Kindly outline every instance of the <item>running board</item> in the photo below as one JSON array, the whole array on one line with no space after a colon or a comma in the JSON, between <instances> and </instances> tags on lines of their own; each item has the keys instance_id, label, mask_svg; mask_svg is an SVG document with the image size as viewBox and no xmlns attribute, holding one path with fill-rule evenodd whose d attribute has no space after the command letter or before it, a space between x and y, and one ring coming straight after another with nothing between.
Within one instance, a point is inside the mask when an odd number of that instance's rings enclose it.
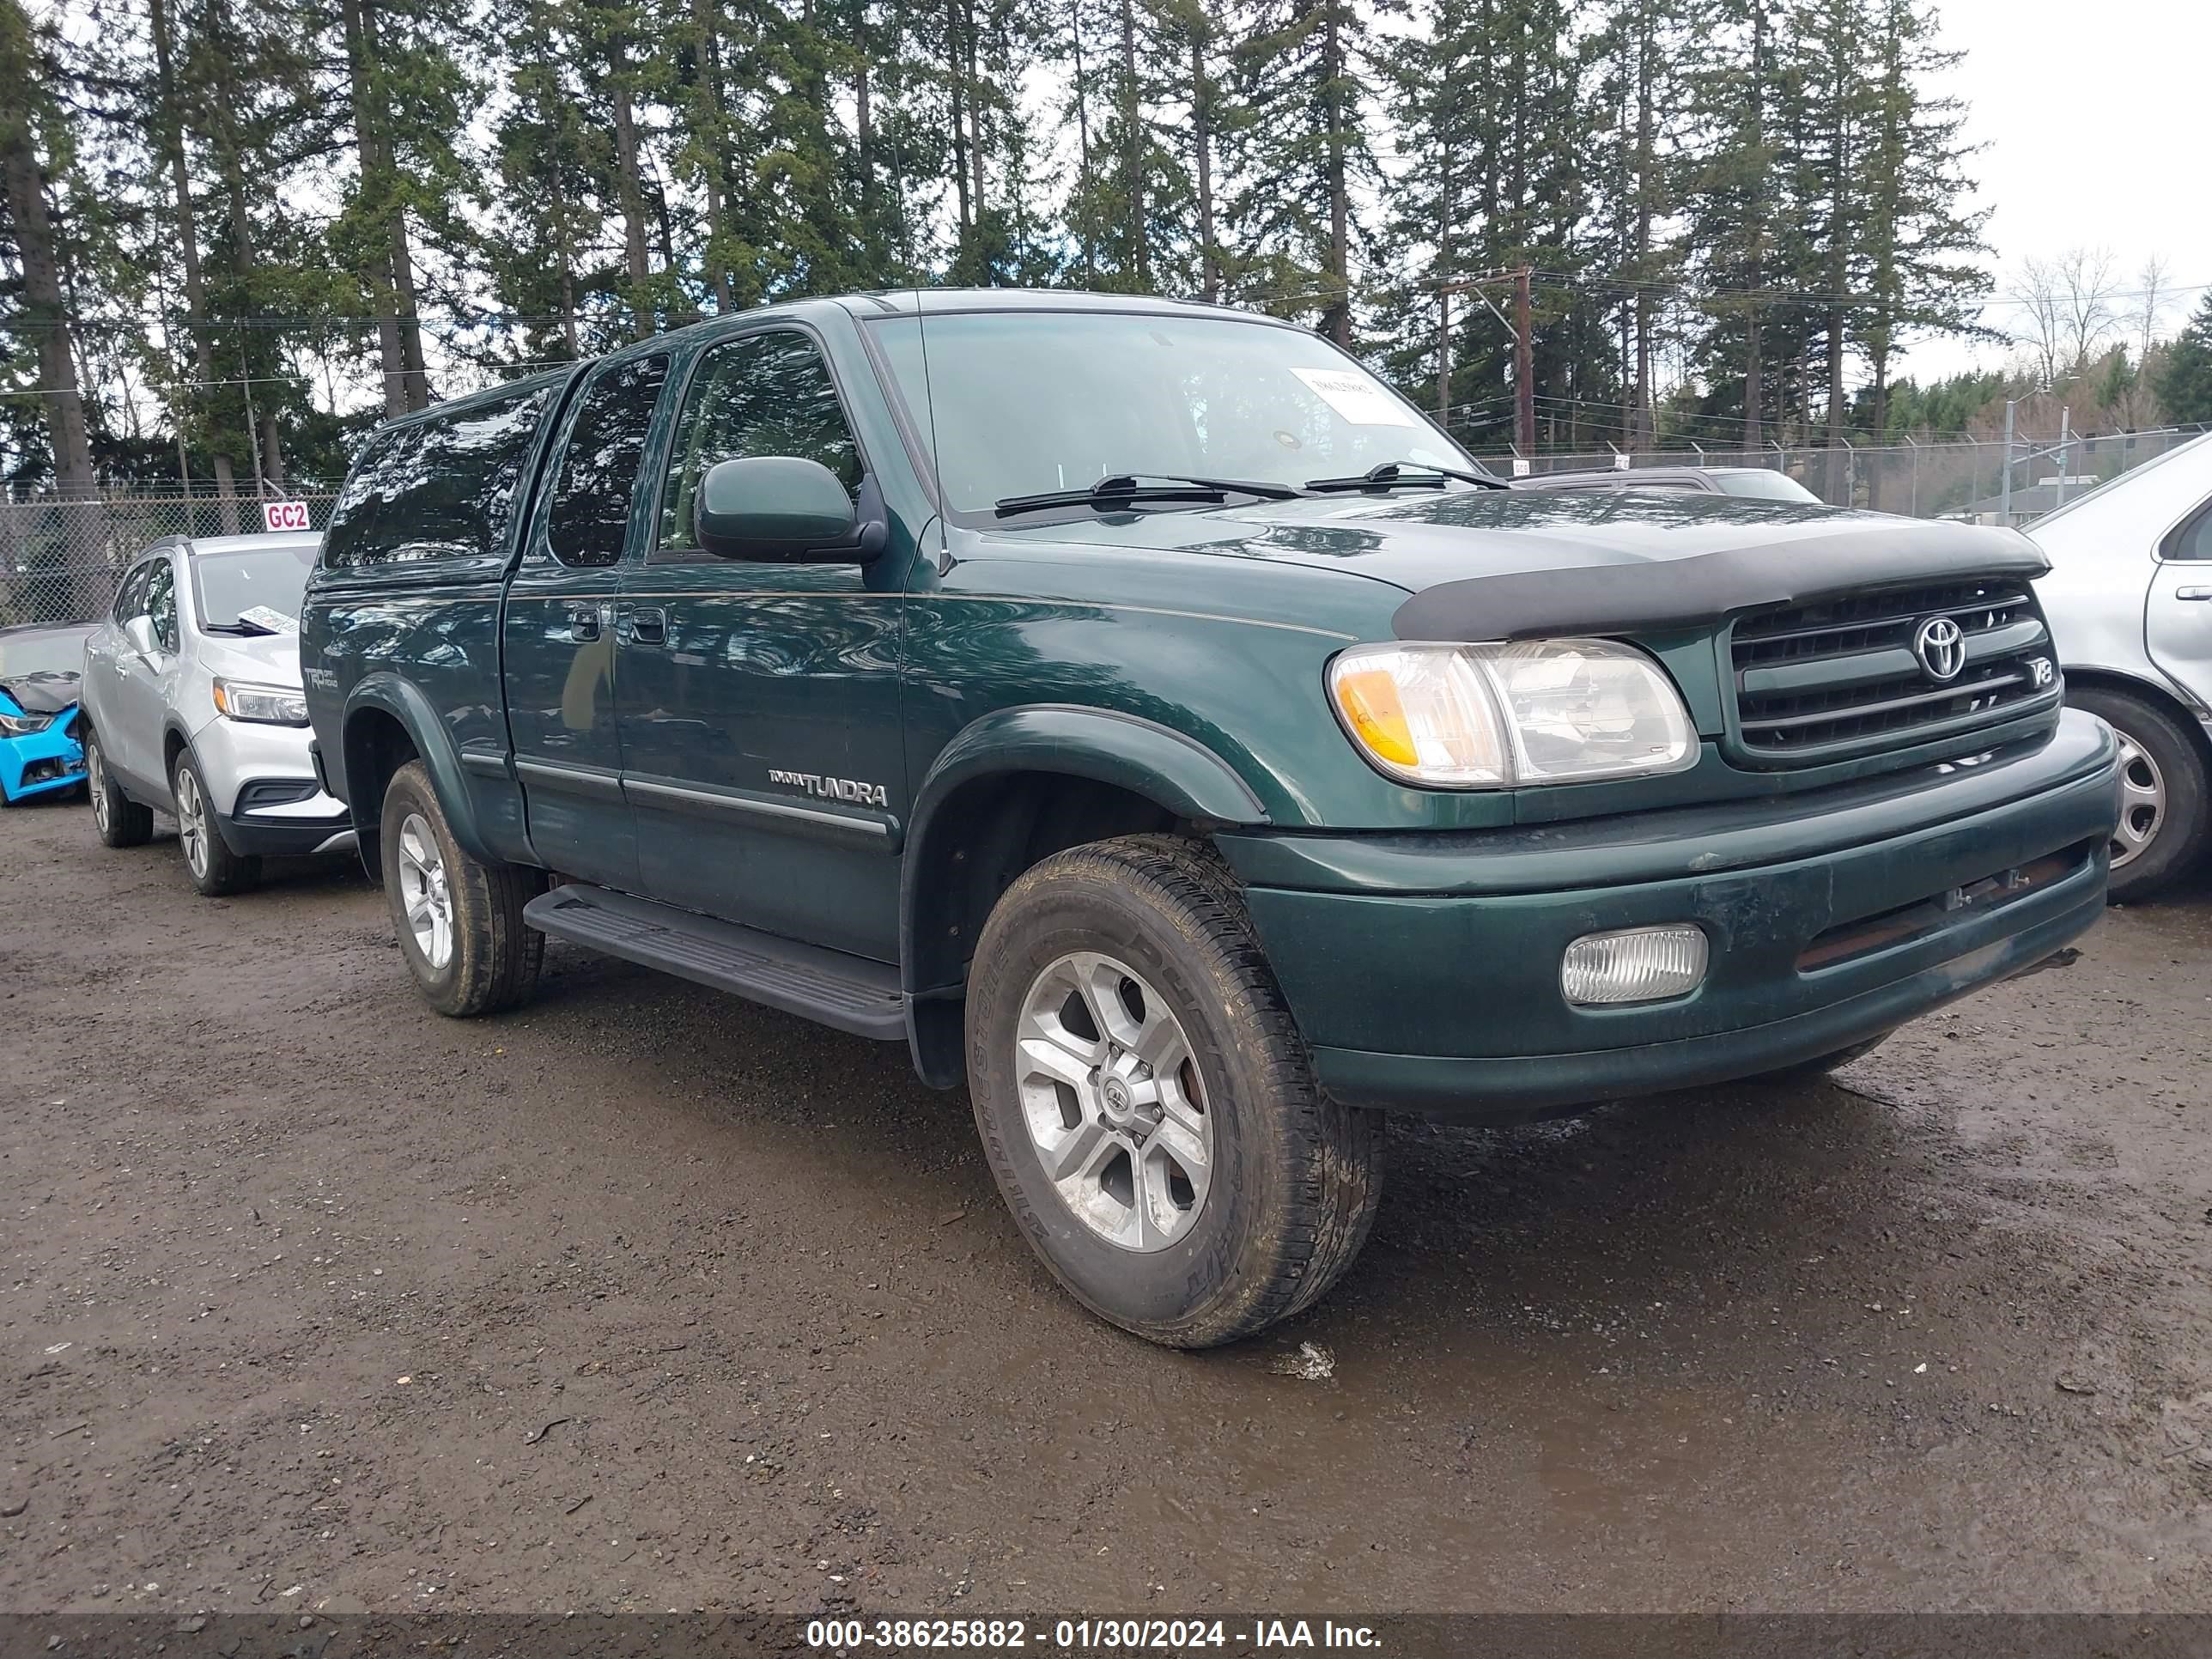
<instances>
[{"instance_id":1,"label":"running board","mask_svg":"<svg viewBox=\"0 0 2212 1659\"><path fill-rule=\"evenodd\" d=\"M524 921L548 935L679 976L856 1035L884 1041L905 1041L907 1024L897 970L888 964L797 942L661 903L583 884L555 887L527 903Z\"/></svg>"}]
</instances>

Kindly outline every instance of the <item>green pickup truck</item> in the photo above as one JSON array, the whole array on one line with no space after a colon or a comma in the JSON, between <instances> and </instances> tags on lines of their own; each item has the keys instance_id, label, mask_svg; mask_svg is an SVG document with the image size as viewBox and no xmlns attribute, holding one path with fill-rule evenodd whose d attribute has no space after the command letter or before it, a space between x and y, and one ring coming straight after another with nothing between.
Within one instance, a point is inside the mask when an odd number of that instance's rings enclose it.
<instances>
[{"instance_id":1,"label":"green pickup truck","mask_svg":"<svg viewBox=\"0 0 2212 1659\"><path fill-rule=\"evenodd\" d=\"M1095 295L932 290L787 303L701 325L386 424L368 440L338 500L302 618L301 658L319 768L350 812L422 994L450 1016L489 1013L529 994L547 934L701 981L863 1037L905 1042L927 1084L969 1087L988 1160L1020 1227L1058 1280L1100 1316L1158 1342L1197 1347L1243 1336L1312 1304L1353 1261L1376 1212L1383 1110L1494 1124L1622 1097L1832 1067L1918 1013L2033 964L2100 915L2118 793L2113 737L2063 696L2032 583L2043 558L2013 532L1725 496L1510 491L1368 370L1303 327L1210 307Z\"/></svg>"}]
</instances>

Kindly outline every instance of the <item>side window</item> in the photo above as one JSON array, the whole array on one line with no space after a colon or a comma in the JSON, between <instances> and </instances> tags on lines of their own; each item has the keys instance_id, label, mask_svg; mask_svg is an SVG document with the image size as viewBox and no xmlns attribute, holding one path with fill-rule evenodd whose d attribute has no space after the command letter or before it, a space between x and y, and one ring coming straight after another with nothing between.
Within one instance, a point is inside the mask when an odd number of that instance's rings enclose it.
<instances>
[{"instance_id":1,"label":"side window","mask_svg":"<svg viewBox=\"0 0 2212 1659\"><path fill-rule=\"evenodd\" d=\"M723 459L755 456L787 456L816 460L829 469L856 499L863 474L860 453L826 365L811 338L796 331L779 331L742 337L710 350L698 363L687 392L661 493L661 520L653 560L678 562L699 557L693 536L692 501L700 477Z\"/></svg>"},{"instance_id":2,"label":"side window","mask_svg":"<svg viewBox=\"0 0 2212 1659\"><path fill-rule=\"evenodd\" d=\"M120 626L144 611L147 586L153 567L152 563L141 563L128 573L120 586L112 611L113 620Z\"/></svg>"},{"instance_id":3,"label":"side window","mask_svg":"<svg viewBox=\"0 0 2212 1659\"><path fill-rule=\"evenodd\" d=\"M326 538L325 562L331 568L488 556L500 550L523 459L550 390L550 385L489 402L479 402L408 425L379 444L349 479Z\"/></svg>"},{"instance_id":4,"label":"side window","mask_svg":"<svg viewBox=\"0 0 2212 1659\"><path fill-rule=\"evenodd\" d=\"M147 587L146 612L152 623L156 639L163 650L174 654L179 645L173 566L168 559L157 561L151 568Z\"/></svg>"},{"instance_id":5,"label":"side window","mask_svg":"<svg viewBox=\"0 0 2212 1659\"><path fill-rule=\"evenodd\" d=\"M2186 521L2170 535L2161 550L2161 556L2171 561L2212 561L2212 500L2201 506L2193 518Z\"/></svg>"},{"instance_id":6,"label":"side window","mask_svg":"<svg viewBox=\"0 0 2212 1659\"><path fill-rule=\"evenodd\" d=\"M411 428L380 430L369 438L342 484L325 533L320 560L325 568L343 568L374 562L371 543L377 511L385 498L383 469L411 437Z\"/></svg>"},{"instance_id":7,"label":"side window","mask_svg":"<svg viewBox=\"0 0 2212 1659\"><path fill-rule=\"evenodd\" d=\"M641 483L652 416L670 366L667 354L658 353L624 361L599 373L585 391L565 447L550 507L547 539L555 558L570 566L599 567L618 563L624 550L632 501Z\"/></svg>"}]
</instances>

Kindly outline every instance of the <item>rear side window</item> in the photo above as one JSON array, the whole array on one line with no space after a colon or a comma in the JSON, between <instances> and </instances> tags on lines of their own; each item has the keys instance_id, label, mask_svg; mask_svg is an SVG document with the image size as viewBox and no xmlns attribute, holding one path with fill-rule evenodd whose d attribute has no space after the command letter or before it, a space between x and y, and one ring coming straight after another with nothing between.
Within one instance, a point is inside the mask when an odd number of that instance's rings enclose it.
<instances>
[{"instance_id":1,"label":"rear side window","mask_svg":"<svg viewBox=\"0 0 2212 1659\"><path fill-rule=\"evenodd\" d=\"M477 403L380 434L372 441L343 488L325 539L324 563L331 568L489 556L500 550L524 458L552 388L550 383L496 400Z\"/></svg>"},{"instance_id":2,"label":"rear side window","mask_svg":"<svg viewBox=\"0 0 2212 1659\"><path fill-rule=\"evenodd\" d=\"M2194 516L2170 536L2162 551L2162 557L2174 561L2212 561L2212 501L2208 501Z\"/></svg>"},{"instance_id":3,"label":"rear side window","mask_svg":"<svg viewBox=\"0 0 2212 1659\"><path fill-rule=\"evenodd\" d=\"M613 565L621 560L626 544L632 501L639 486L653 414L671 363L667 354L657 353L621 362L600 372L586 389L566 445L550 503L547 534L551 553L563 564L588 567Z\"/></svg>"}]
</instances>

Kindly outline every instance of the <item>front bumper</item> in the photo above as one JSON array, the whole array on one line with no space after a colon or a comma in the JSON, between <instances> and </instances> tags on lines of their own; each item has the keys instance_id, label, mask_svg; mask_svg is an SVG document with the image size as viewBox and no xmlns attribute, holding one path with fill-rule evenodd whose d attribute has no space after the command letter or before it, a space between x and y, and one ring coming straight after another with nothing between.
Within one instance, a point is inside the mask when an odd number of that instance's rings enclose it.
<instances>
[{"instance_id":1,"label":"front bumper","mask_svg":"<svg viewBox=\"0 0 2212 1659\"><path fill-rule=\"evenodd\" d=\"M216 821L224 841L233 852L243 856L301 856L352 850L357 843L349 817L343 809L331 815L329 798L318 796L298 805L305 810L290 813L281 808L216 816Z\"/></svg>"},{"instance_id":2,"label":"front bumper","mask_svg":"<svg viewBox=\"0 0 2212 1659\"><path fill-rule=\"evenodd\" d=\"M11 801L72 787L84 781L85 772L81 748L73 733L77 712L72 708L58 716L44 729L19 737L0 738L0 795Z\"/></svg>"},{"instance_id":3,"label":"front bumper","mask_svg":"<svg viewBox=\"0 0 2212 1659\"><path fill-rule=\"evenodd\" d=\"M191 749L206 782L216 823L228 847L240 856L299 856L351 847L351 822L345 805L325 791L312 757L312 729L214 718L190 736Z\"/></svg>"},{"instance_id":4,"label":"front bumper","mask_svg":"<svg viewBox=\"0 0 2212 1659\"><path fill-rule=\"evenodd\" d=\"M1346 1103L1473 1121L1504 1121L1593 1101L1713 1084L1808 1061L1862 1041L2032 964L2087 929L2101 912L2118 787L2117 744L2101 721L2069 710L2051 738L1969 764L1929 768L1805 794L1492 832L1375 836L1223 836L1219 845L1243 881L1253 921L1327 1089ZM1692 921L1708 933L1711 967L1698 991L1663 1002L1600 1008L1571 1006L1559 991L1559 958L1571 940L1590 932Z\"/></svg>"}]
</instances>

